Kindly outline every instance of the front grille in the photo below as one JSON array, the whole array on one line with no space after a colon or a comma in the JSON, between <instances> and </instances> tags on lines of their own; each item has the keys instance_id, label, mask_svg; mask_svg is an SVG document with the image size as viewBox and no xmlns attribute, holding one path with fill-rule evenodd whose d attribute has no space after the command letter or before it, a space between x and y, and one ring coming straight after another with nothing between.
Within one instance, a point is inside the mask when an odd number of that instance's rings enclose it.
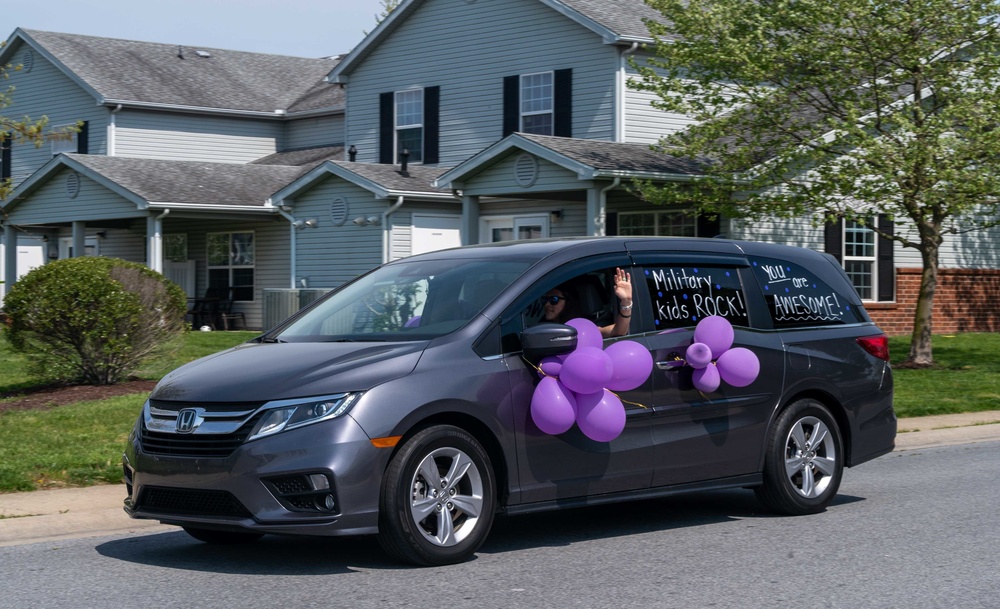
<instances>
[{"instance_id":1,"label":"front grille","mask_svg":"<svg viewBox=\"0 0 1000 609\"><path fill-rule=\"evenodd\" d=\"M250 513L235 496L225 491L148 486L143 488L139 498L137 509L148 512L197 516L225 516L245 518L251 517Z\"/></svg>"},{"instance_id":2,"label":"front grille","mask_svg":"<svg viewBox=\"0 0 1000 609\"><path fill-rule=\"evenodd\" d=\"M226 458L244 443L260 416L251 419L234 433L224 434L177 434L156 432L149 430L144 423L141 428L140 441L143 452L150 454L173 456L211 458Z\"/></svg>"}]
</instances>

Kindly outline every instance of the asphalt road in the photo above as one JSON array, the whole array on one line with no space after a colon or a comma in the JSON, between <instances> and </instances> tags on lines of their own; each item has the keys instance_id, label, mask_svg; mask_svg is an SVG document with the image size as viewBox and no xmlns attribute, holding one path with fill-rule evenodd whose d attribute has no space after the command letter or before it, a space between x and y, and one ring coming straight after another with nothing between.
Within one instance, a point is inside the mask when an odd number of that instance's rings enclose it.
<instances>
[{"instance_id":1,"label":"asphalt road","mask_svg":"<svg viewBox=\"0 0 1000 609\"><path fill-rule=\"evenodd\" d=\"M477 558L458 566L424 569L402 567L387 560L372 539L300 539L269 537L249 546L218 547L197 543L182 532L153 532L51 541L0 548L0 609L237 607L241 609L288 607L566 608L676 608L727 607L960 608L997 607L1000 590L1000 509L1000 441L895 452L847 472L837 501L824 514L793 518L764 515L750 491L729 491L501 519Z\"/></svg>"}]
</instances>

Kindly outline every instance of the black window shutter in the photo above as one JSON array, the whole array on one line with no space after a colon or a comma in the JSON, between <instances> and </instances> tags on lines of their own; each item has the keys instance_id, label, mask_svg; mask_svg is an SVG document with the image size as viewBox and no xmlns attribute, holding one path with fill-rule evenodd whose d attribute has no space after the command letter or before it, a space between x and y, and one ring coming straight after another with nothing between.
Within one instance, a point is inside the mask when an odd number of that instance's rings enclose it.
<instances>
[{"instance_id":1,"label":"black window shutter","mask_svg":"<svg viewBox=\"0 0 1000 609\"><path fill-rule=\"evenodd\" d=\"M721 230L721 224L719 216L717 214L714 218L710 219L704 214L697 215L696 236L701 237L714 237L720 234Z\"/></svg>"},{"instance_id":2,"label":"black window shutter","mask_svg":"<svg viewBox=\"0 0 1000 609\"><path fill-rule=\"evenodd\" d=\"M520 75L506 76L503 82L503 118L502 137L505 137L519 130L520 106Z\"/></svg>"},{"instance_id":3,"label":"black window shutter","mask_svg":"<svg viewBox=\"0 0 1000 609\"><path fill-rule=\"evenodd\" d=\"M394 113L394 104L395 94L392 92L380 93L379 100L379 163L386 164L395 164L394 153L394 138L395 134Z\"/></svg>"},{"instance_id":4,"label":"black window shutter","mask_svg":"<svg viewBox=\"0 0 1000 609\"><path fill-rule=\"evenodd\" d=\"M424 95L423 162L427 164L435 164L439 162L440 100L440 86L425 88Z\"/></svg>"},{"instance_id":5,"label":"black window shutter","mask_svg":"<svg viewBox=\"0 0 1000 609\"><path fill-rule=\"evenodd\" d=\"M894 243L892 239L879 235L877 246L877 272L878 276L877 301L895 301ZM893 221L881 213L876 220L879 231L888 235L894 235L894 225Z\"/></svg>"},{"instance_id":6,"label":"black window shutter","mask_svg":"<svg viewBox=\"0 0 1000 609\"><path fill-rule=\"evenodd\" d=\"M554 130L553 135L561 137L572 137L572 68L554 71Z\"/></svg>"},{"instance_id":7,"label":"black window shutter","mask_svg":"<svg viewBox=\"0 0 1000 609\"><path fill-rule=\"evenodd\" d=\"M89 154L89 121L83 121L79 131L76 133L77 143L77 154Z\"/></svg>"},{"instance_id":8,"label":"black window shutter","mask_svg":"<svg viewBox=\"0 0 1000 609\"><path fill-rule=\"evenodd\" d=\"M0 179L6 179L12 177L12 139L9 134L5 134L0 141Z\"/></svg>"},{"instance_id":9,"label":"black window shutter","mask_svg":"<svg viewBox=\"0 0 1000 609\"><path fill-rule=\"evenodd\" d=\"M825 252L834 256L838 262L843 263L843 257L842 253L843 247L843 219L838 219L831 222L827 222L824 229L825 235Z\"/></svg>"}]
</instances>

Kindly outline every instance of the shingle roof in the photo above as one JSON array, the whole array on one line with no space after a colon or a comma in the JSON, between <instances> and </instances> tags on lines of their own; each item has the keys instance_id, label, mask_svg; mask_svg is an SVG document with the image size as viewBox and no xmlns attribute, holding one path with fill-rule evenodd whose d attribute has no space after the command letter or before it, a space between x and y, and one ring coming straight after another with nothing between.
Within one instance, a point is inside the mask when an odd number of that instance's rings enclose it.
<instances>
[{"instance_id":1,"label":"shingle roof","mask_svg":"<svg viewBox=\"0 0 1000 609\"><path fill-rule=\"evenodd\" d=\"M704 164L686 159L670 156L653 150L646 144L625 143L546 136L520 133L519 136L573 160L597 170L643 173L657 173L691 175L697 175L703 172Z\"/></svg>"},{"instance_id":2,"label":"shingle roof","mask_svg":"<svg viewBox=\"0 0 1000 609\"><path fill-rule=\"evenodd\" d=\"M643 19L649 19L660 22L666 22L664 15L650 7L641 0L558 0L562 4L610 30L622 38L629 39L652 39Z\"/></svg>"},{"instance_id":3,"label":"shingle roof","mask_svg":"<svg viewBox=\"0 0 1000 609\"><path fill-rule=\"evenodd\" d=\"M305 167L236 164L144 159L90 155L68 154L67 157L135 194L149 202L231 206L259 206L263 208L268 197L307 171Z\"/></svg>"},{"instance_id":4,"label":"shingle roof","mask_svg":"<svg viewBox=\"0 0 1000 609\"><path fill-rule=\"evenodd\" d=\"M343 160L344 146L329 146L304 149L291 150L275 153L253 161L252 164L263 165L277 165L307 167L311 168L327 160Z\"/></svg>"},{"instance_id":5,"label":"shingle roof","mask_svg":"<svg viewBox=\"0 0 1000 609\"><path fill-rule=\"evenodd\" d=\"M343 92L338 86L322 84L322 79L340 60L335 58L313 59L125 40L31 30L18 30L95 91L101 101L257 112L272 114L277 110L287 110L295 106L304 110L326 107L344 108Z\"/></svg>"},{"instance_id":6,"label":"shingle roof","mask_svg":"<svg viewBox=\"0 0 1000 609\"><path fill-rule=\"evenodd\" d=\"M433 181L450 168L446 167L434 167L419 165L410 165L407 169L407 173L403 173L398 165L335 161L334 164L390 191L451 195L450 191L432 186Z\"/></svg>"}]
</instances>

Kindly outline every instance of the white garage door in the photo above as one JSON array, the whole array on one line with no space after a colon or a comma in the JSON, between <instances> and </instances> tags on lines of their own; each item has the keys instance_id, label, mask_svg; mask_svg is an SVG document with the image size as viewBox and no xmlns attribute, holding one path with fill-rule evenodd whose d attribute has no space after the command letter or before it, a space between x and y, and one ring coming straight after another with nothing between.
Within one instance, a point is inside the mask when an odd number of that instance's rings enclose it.
<instances>
[{"instance_id":1,"label":"white garage door","mask_svg":"<svg viewBox=\"0 0 1000 609\"><path fill-rule=\"evenodd\" d=\"M461 242L460 228L461 224L461 217L453 215L435 215L413 214L413 225L411 254L416 254L460 246Z\"/></svg>"}]
</instances>

